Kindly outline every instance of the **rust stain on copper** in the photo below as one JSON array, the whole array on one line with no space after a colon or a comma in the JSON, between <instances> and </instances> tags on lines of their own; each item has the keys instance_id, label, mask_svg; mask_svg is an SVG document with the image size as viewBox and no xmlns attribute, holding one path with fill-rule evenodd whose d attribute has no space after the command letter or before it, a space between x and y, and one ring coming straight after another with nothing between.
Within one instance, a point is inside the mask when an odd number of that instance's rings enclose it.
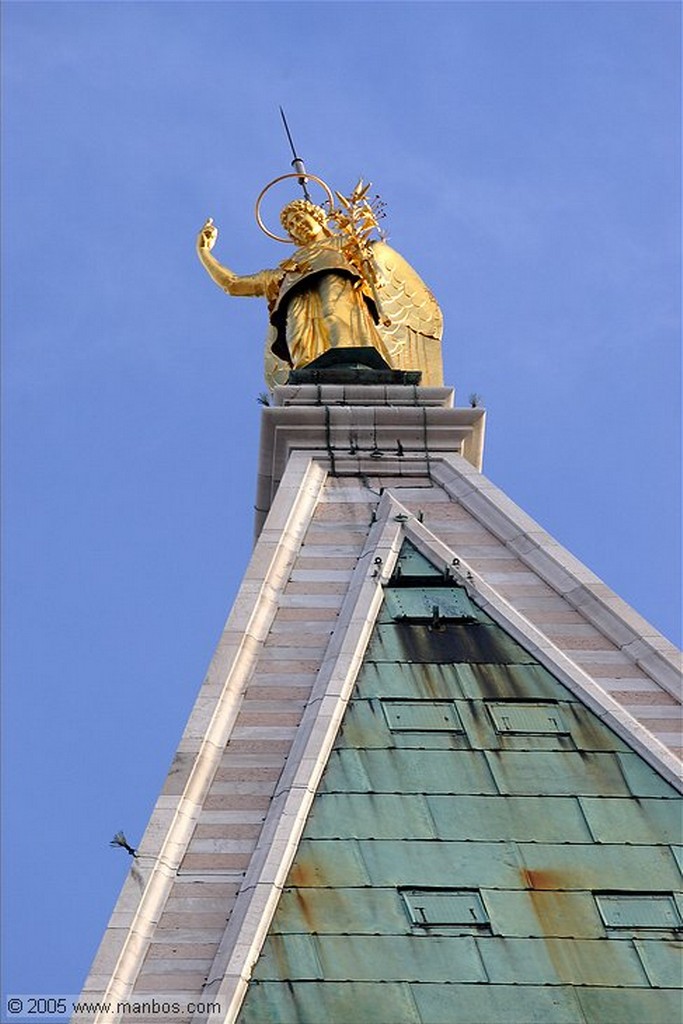
<instances>
[{"instance_id":1,"label":"rust stain on copper","mask_svg":"<svg viewBox=\"0 0 683 1024\"><path fill-rule=\"evenodd\" d=\"M549 941L554 938L556 923L559 919L566 920L569 907L560 890L562 878L558 872L542 869L521 869L520 876L525 883L534 913L541 926L542 936L548 955L559 981L571 984L573 975L570 947L565 944Z\"/></svg>"},{"instance_id":2,"label":"rust stain on copper","mask_svg":"<svg viewBox=\"0 0 683 1024\"><path fill-rule=\"evenodd\" d=\"M299 911L306 924L308 930L312 933L317 931L315 924L315 919L304 893L301 889L297 888L294 891Z\"/></svg>"},{"instance_id":3,"label":"rust stain on copper","mask_svg":"<svg viewBox=\"0 0 683 1024\"><path fill-rule=\"evenodd\" d=\"M293 886L312 887L319 884L319 880L314 866L304 860L302 860L293 864L288 881L288 884Z\"/></svg>"},{"instance_id":4,"label":"rust stain on copper","mask_svg":"<svg viewBox=\"0 0 683 1024\"><path fill-rule=\"evenodd\" d=\"M559 888L559 884L561 877L557 872L540 869L530 869L522 868L520 874L525 883L525 888L532 890L555 890Z\"/></svg>"},{"instance_id":5,"label":"rust stain on copper","mask_svg":"<svg viewBox=\"0 0 683 1024\"><path fill-rule=\"evenodd\" d=\"M291 973L289 966L287 955L287 948L283 936L275 934L269 937L273 958L277 966L278 973L280 978L287 978Z\"/></svg>"}]
</instances>

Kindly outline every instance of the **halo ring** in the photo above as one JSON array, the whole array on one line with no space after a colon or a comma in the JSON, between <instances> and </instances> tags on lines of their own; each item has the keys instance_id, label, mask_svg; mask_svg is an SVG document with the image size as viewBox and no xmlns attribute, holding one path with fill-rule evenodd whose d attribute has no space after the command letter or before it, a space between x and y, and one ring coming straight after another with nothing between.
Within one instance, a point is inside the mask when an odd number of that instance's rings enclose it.
<instances>
[{"instance_id":1,"label":"halo ring","mask_svg":"<svg viewBox=\"0 0 683 1024\"><path fill-rule=\"evenodd\" d=\"M264 187L257 198L255 206L255 214L258 225L264 233L274 240L289 244L293 243L291 237L283 237L275 234L266 227L261 216L261 204L267 192L275 185L284 180L294 178L314 181L326 192L330 206L330 210L334 209L334 200L332 192L328 185L320 178L315 175L309 173L303 174L296 172L291 172L275 178Z\"/></svg>"}]
</instances>

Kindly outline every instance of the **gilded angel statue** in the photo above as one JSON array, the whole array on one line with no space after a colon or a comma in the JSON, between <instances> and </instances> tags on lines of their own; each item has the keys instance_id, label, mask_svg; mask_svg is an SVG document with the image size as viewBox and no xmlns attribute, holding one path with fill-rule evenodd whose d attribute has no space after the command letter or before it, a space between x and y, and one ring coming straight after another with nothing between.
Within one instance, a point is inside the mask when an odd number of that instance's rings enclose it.
<instances>
[{"instance_id":1,"label":"gilded angel statue","mask_svg":"<svg viewBox=\"0 0 683 1024\"><path fill-rule=\"evenodd\" d=\"M366 197L369 186L359 182L349 198L336 192L340 205L327 211L307 198L288 202L279 216L287 237L282 239L263 228L271 237L294 244L295 252L273 269L240 276L217 261L212 253L219 231L209 218L197 237L197 255L214 281L230 295L264 297L268 303L270 326L266 341L265 366L267 385L285 383L290 370L305 367L330 349L371 347L376 349L391 369L422 371L422 385L442 385L443 381L441 353L442 315L434 296L407 261L380 238L372 237L378 231L377 214Z\"/></svg>"}]
</instances>

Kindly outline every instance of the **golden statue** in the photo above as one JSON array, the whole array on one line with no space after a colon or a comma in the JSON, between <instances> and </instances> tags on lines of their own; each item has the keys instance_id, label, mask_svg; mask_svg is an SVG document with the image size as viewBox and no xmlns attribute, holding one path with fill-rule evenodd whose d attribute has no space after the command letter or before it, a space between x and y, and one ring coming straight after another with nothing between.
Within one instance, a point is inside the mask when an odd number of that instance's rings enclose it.
<instances>
[{"instance_id":1,"label":"golden statue","mask_svg":"<svg viewBox=\"0 0 683 1024\"><path fill-rule=\"evenodd\" d=\"M369 186L359 182L349 198L337 193L340 207L333 207L330 190L321 182L329 194L331 210L327 211L307 199L297 199L286 205L279 216L288 238L273 235L262 223L259 211L264 189L257 204L257 220L266 233L280 241L290 241L297 249L274 269L240 276L217 261L212 253L219 231L209 217L197 238L197 255L215 282L230 295L266 297L271 325L266 341L265 370L268 386L286 382L290 370L305 367L330 349L374 347L391 369L422 371L422 385L443 385L441 353L442 315L435 298L410 265L382 239L370 237L378 230L377 213L366 197Z\"/></svg>"}]
</instances>

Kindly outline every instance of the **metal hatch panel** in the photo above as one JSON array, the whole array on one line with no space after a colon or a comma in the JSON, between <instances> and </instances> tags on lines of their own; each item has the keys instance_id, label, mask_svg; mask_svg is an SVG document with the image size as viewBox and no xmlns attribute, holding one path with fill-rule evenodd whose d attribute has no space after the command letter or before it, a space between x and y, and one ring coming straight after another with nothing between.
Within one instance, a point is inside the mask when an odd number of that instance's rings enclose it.
<instances>
[{"instance_id":1,"label":"metal hatch panel","mask_svg":"<svg viewBox=\"0 0 683 1024\"><path fill-rule=\"evenodd\" d=\"M445 587L429 587L421 586L408 588L388 588L385 592L385 605L388 616L395 620L431 620L437 615L439 619L472 620L477 618L477 610L463 588Z\"/></svg>"},{"instance_id":2,"label":"metal hatch panel","mask_svg":"<svg viewBox=\"0 0 683 1024\"><path fill-rule=\"evenodd\" d=\"M402 546L396 564L394 572L397 577L403 580L408 580L427 577L441 578L444 574L424 556L417 549L410 541L406 540Z\"/></svg>"},{"instance_id":3,"label":"metal hatch panel","mask_svg":"<svg viewBox=\"0 0 683 1024\"><path fill-rule=\"evenodd\" d=\"M502 703L488 703L487 706L495 727L499 733L536 733L540 734L555 733L570 733L569 729L563 720L560 709L556 703L527 703L506 702Z\"/></svg>"},{"instance_id":4,"label":"metal hatch panel","mask_svg":"<svg viewBox=\"0 0 683 1024\"><path fill-rule=\"evenodd\" d=\"M463 728L455 703L451 701L433 701L423 700L382 700L382 707L389 729L393 731L442 732L463 732Z\"/></svg>"},{"instance_id":5,"label":"metal hatch panel","mask_svg":"<svg viewBox=\"0 0 683 1024\"><path fill-rule=\"evenodd\" d=\"M683 921L674 900L673 895L645 893L638 894L626 893L596 894L596 901L602 918L606 926L611 929L642 930L680 930L683 926Z\"/></svg>"}]
</instances>

